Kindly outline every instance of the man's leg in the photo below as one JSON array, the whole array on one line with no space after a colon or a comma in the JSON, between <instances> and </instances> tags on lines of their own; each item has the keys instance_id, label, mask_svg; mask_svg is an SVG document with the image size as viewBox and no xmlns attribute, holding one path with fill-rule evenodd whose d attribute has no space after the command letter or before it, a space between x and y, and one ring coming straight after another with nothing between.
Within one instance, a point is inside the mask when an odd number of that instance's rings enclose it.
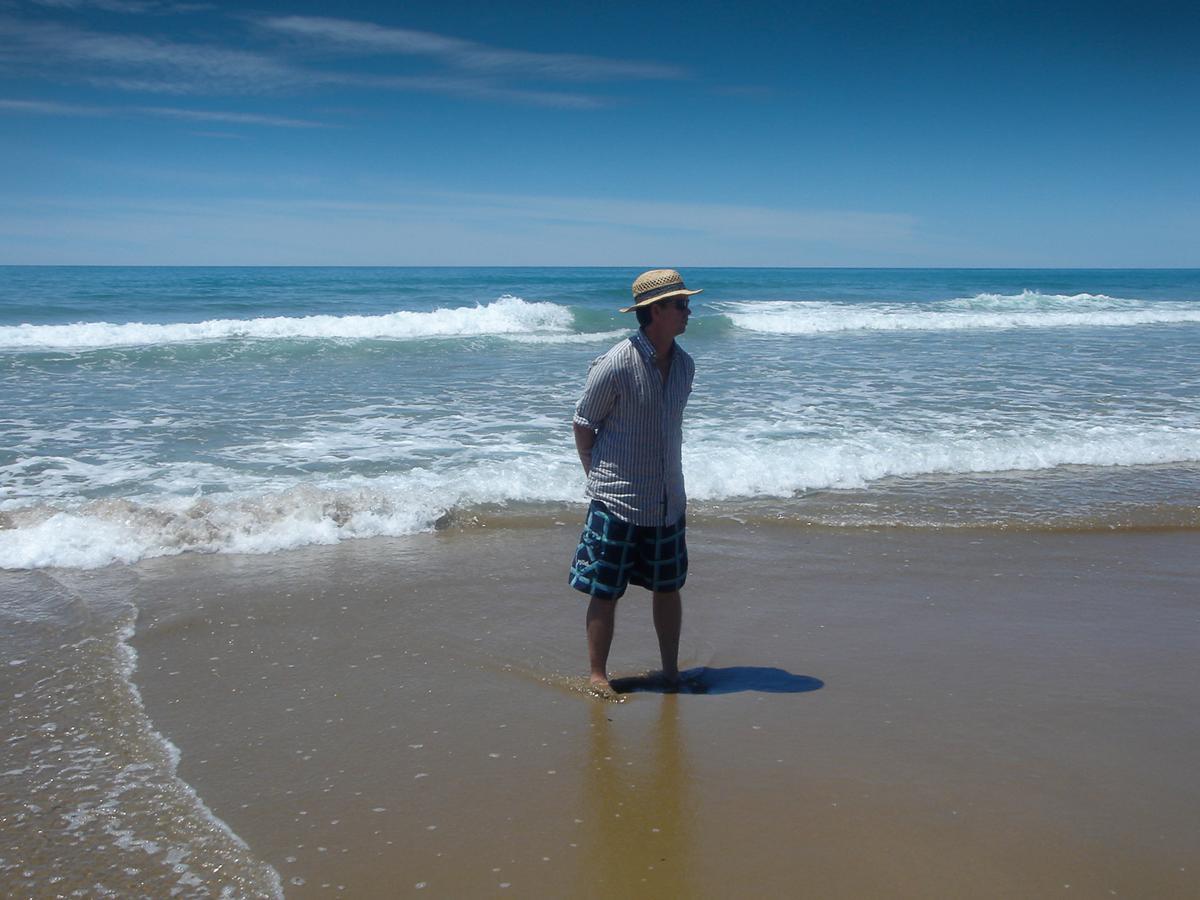
<instances>
[{"instance_id":1,"label":"man's leg","mask_svg":"<svg viewBox=\"0 0 1200 900\"><path fill-rule=\"evenodd\" d=\"M590 681L593 686L609 690L607 663L615 626L615 612L617 601L598 597L591 597L586 616L586 628L590 668Z\"/></svg>"},{"instance_id":2,"label":"man's leg","mask_svg":"<svg viewBox=\"0 0 1200 900\"><path fill-rule=\"evenodd\" d=\"M677 590L668 592L653 592L653 619L659 642L663 675L669 682L677 682L679 677L678 666L678 650L681 631L682 615L681 593Z\"/></svg>"}]
</instances>

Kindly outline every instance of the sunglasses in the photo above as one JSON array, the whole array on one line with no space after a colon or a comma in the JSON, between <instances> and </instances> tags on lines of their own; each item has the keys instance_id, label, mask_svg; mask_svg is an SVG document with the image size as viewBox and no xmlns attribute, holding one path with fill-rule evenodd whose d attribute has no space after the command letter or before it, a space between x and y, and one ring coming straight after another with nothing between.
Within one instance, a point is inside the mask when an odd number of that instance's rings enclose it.
<instances>
[{"instance_id":1,"label":"sunglasses","mask_svg":"<svg viewBox=\"0 0 1200 900\"><path fill-rule=\"evenodd\" d=\"M690 299L689 297L682 296L674 298L673 304L676 310L683 311L690 309L689 303Z\"/></svg>"}]
</instances>

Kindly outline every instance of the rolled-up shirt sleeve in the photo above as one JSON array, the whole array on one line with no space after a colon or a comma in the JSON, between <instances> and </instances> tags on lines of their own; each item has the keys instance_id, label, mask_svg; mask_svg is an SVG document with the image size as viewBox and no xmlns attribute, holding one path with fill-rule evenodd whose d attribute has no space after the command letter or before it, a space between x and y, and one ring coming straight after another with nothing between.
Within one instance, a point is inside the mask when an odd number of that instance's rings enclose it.
<instances>
[{"instance_id":1,"label":"rolled-up shirt sleeve","mask_svg":"<svg viewBox=\"0 0 1200 900\"><path fill-rule=\"evenodd\" d=\"M576 406L573 418L573 424L599 431L617 401L617 371L611 360L605 355L594 360L589 370L583 394Z\"/></svg>"}]
</instances>

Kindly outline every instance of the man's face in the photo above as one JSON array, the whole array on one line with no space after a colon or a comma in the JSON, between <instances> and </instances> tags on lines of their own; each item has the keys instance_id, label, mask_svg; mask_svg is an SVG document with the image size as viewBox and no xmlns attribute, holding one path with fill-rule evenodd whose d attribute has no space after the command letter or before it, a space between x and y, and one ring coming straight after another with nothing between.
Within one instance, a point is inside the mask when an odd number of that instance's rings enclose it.
<instances>
[{"instance_id":1,"label":"man's face","mask_svg":"<svg viewBox=\"0 0 1200 900\"><path fill-rule=\"evenodd\" d=\"M660 320L667 326L666 330L673 335L682 334L686 329L688 320L690 316L689 296L675 296L662 301L658 305L661 311L659 315Z\"/></svg>"}]
</instances>

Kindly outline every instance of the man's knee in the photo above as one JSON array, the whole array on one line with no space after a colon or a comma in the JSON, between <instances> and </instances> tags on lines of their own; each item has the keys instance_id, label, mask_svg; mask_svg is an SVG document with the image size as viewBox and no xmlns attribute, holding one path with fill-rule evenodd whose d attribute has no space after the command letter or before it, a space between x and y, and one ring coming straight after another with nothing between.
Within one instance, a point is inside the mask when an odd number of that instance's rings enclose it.
<instances>
[{"instance_id":1,"label":"man's knee","mask_svg":"<svg viewBox=\"0 0 1200 900\"><path fill-rule=\"evenodd\" d=\"M619 598L608 598L597 596L592 596L588 604L587 617L590 620L594 618L610 618L615 615L615 611Z\"/></svg>"}]
</instances>

